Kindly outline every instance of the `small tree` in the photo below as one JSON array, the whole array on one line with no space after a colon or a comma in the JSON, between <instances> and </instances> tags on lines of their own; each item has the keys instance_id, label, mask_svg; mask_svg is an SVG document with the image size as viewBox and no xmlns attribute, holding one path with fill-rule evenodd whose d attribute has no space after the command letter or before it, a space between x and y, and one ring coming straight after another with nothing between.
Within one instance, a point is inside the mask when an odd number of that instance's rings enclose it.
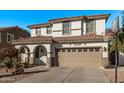
<instances>
[{"instance_id":1,"label":"small tree","mask_svg":"<svg viewBox=\"0 0 124 93\"><path fill-rule=\"evenodd\" d=\"M118 33L117 38L118 38L117 41L117 45L120 52L124 53L124 30L123 29ZM110 47L110 52L115 51L116 51L116 44L115 39L113 39L112 44Z\"/></svg>"},{"instance_id":2,"label":"small tree","mask_svg":"<svg viewBox=\"0 0 124 93\"><path fill-rule=\"evenodd\" d=\"M1 62L5 64L7 68L11 68L15 66L15 62L14 64L15 59L19 58L18 57L18 53L17 49L13 47L8 47L10 48L4 48L0 50L0 58Z\"/></svg>"}]
</instances>

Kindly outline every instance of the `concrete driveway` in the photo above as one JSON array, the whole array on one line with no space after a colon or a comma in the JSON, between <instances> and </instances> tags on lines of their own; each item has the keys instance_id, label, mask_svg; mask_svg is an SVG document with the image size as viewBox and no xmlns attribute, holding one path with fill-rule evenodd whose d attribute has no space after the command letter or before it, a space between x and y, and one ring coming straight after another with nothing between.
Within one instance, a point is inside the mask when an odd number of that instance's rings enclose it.
<instances>
[{"instance_id":1,"label":"concrete driveway","mask_svg":"<svg viewBox=\"0 0 124 93\"><path fill-rule=\"evenodd\" d=\"M102 70L97 68L90 68L76 67L72 68L64 67L56 67L54 68L50 68L47 72L47 70L43 72L38 73L26 78L16 82L17 83L109 83L109 82L108 78L107 78Z\"/></svg>"}]
</instances>

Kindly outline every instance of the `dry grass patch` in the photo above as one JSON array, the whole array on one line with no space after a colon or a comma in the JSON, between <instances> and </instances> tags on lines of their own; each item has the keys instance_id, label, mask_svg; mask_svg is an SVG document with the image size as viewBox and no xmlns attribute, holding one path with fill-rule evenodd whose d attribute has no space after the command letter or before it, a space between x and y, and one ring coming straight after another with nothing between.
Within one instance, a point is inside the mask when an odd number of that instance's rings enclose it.
<instances>
[{"instance_id":1,"label":"dry grass patch","mask_svg":"<svg viewBox=\"0 0 124 93\"><path fill-rule=\"evenodd\" d=\"M115 81L115 69L113 68L109 69L111 68L107 69L103 69L103 70L108 78L109 78L110 82L114 83ZM119 67L118 70L118 83L123 83L124 81L124 67Z\"/></svg>"}]
</instances>

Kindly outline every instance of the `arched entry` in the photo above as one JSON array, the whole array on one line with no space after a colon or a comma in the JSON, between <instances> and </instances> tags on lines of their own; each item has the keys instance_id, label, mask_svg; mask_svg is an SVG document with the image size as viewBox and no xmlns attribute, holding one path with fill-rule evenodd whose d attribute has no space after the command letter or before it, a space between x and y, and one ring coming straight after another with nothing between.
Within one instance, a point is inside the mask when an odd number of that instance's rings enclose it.
<instances>
[{"instance_id":1,"label":"arched entry","mask_svg":"<svg viewBox=\"0 0 124 93\"><path fill-rule=\"evenodd\" d=\"M29 63L30 51L28 47L26 46L22 46L18 49L19 51L19 56L21 60L21 62L24 62L22 63L27 62Z\"/></svg>"},{"instance_id":2,"label":"arched entry","mask_svg":"<svg viewBox=\"0 0 124 93\"><path fill-rule=\"evenodd\" d=\"M41 45L40 45L34 48L34 64L39 65L46 65L47 63L47 51L45 47Z\"/></svg>"}]
</instances>

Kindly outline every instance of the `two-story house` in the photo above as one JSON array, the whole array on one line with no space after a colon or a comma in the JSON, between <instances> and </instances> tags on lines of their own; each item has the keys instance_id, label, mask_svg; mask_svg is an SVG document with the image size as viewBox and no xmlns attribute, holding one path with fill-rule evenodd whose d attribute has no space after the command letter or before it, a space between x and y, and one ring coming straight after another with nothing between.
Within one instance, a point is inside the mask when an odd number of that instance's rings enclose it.
<instances>
[{"instance_id":1,"label":"two-story house","mask_svg":"<svg viewBox=\"0 0 124 93\"><path fill-rule=\"evenodd\" d=\"M31 25L27 26L31 29L31 38L21 39L15 40L12 42L16 47L19 50L20 56L23 61L27 61L31 64L42 64L49 63L53 66L64 66L71 67L75 66L92 67L99 67L104 66L108 64L108 39L105 34L105 25L110 15L111 14L101 14L101 15L81 16L62 18L60 18L49 20L48 23L39 24Z\"/></svg>"},{"instance_id":2,"label":"two-story house","mask_svg":"<svg viewBox=\"0 0 124 93\"><path fill-rule=\"evenodd\" d=\"M30 33L23 29L17 26L12 26L14 27L0 27L0 49L5 48L12 46L10 42L13 40L21 38L25 38L30 36Z\"/></svg>"}]
</instances>

